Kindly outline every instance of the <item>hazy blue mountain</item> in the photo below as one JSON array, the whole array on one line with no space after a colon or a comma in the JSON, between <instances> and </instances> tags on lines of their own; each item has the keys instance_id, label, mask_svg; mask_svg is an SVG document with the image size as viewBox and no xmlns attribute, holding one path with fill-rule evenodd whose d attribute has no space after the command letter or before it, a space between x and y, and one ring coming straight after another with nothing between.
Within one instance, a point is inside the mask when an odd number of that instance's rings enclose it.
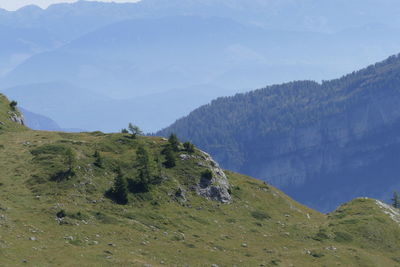
<instances>
[{"instance_id":1,"label":"hazy blue mountain","mask_svg":"<svg viewBox=\"0 0 400 267\"><path fill-rule=\"evenodd\" d=\"M18 28L10 26L5 26L0 24L0 34L1 38L0 47L0 78L3 76L32 55L57 47L59 43L58 43L57 39L48 32L40 28Z\"/></svg>"},{"instance_id":2,"label":"hazy blue mountain","mask_svg":"<svg viewBox=\"0 0 400 267\"><path fill-rule=\"evenodd\" d=\"M173 131L184 140L190 140L201 148L211 153L225 168L232 169L263 179L279 187L297 200L314 208L324 211L332 210L337 204L359 195L389 199L394 191L400 188L398 176L400 172L400 138L400 56L394 56L382 62L335 80L327 81L321 84L311 81L302 81L276 85L230 97L219 98L195 110L188 115L157 134L167 136Z\"/></svg>"},{"instance_id":3,"label":"hazy blue mountain","mask_svg":"<svg viewBox=\"0 0 400 267\"><path fill-rule=\"evenodd\" d=\"M354 0L350 1L340 0L335 1L307 0L300 1L286 0L255 0L251 1L245 0L234 1L228 0L144 0L135 4L121 4L79 1L72 4L55 4L44 10L34 6L29 6L14 12L0 11L0 24L22 27L40 26L67 39L75 38L86 32L117 21L135 18L154 18L185 15L215 16L234 19L243 23L260 25L266 28L302 31L336 32L352 27L358 27L372 23L380 23L395 26L399 25L400 20L397 15L400 11L400 3L395 0Z\"/></svg>"},{"instance_id":4,"label":"hazy blue mountain","mask_svg":"<svg viewBox=\"0 0 400 267\"><path fill-rule=\"evenodd\" d=\"M73 90L72 99L81 99L72 112L67 105L57 105L51 113L35 106L31 90L24 90L24 95L19 97L34 111L56 119L62 126L111 131L117 130L128 121L135 121L148 131L153 131L167 125L190 110L210 100L210 91L213 97L226 95L271 84L303 79L324 80L336 77L400 51L400 32L397 27L397 15L391 18L390 14L397 14L400 4L391 0L349 1L332 2L312 0L302 1L279 0L266 1L190 0L178 1L144 0L136 4L120 4L79 1L73 4L56 4L44 10L34 6L28 6L14 12L0 11L0 31L3 35L0 56L0 88L28 87L32 84L52 84L62 81L75 88L87 88L89 92L102 96L98 103L94 101L84 104L90 97L90 93L80 94L80 90ZM92 119L102 114L104 106L109 106L117 115L97 121ZM70 93L65 92L51 96L55 103ZM127 104L119 107L120 103L112 98L125 99ZM153 109L150 113L146 113L149 106L159 107L160 113ZM90 125L86 125L85 121L88 117L92 118ZM169 100L160 102L155 97ZM131 112L135 113L135 117L129 117ZM179 95L177 88L184 92Z\"/></svg>"},{"instance_id":5,"label":"hazy blue mountain","mask_svg":"<svg viewBox=\"0 0 400 267\"><path fill-rule=\"evenodd\" d=\"M63 80L70 84L62 89L69 91L68 87L90 89L88 94L74 89L70 92L54 91L50 98L54 104L66 99L82 99L74 102L73 109L62 103L49 110L30 102L46 99L45 91L25 90L23 96L18 96L34 111L55 118L63 126L114 131L127 122L133 120L150 132L167 125L193 108L204 103L214 97L274 83L305 78L319 80L337 76L400 50L400 34L396 28L385 25L387 21L376 14L387 9L386 2L381 3L374 16L365 10L363 16L359 15L355 3L343 4L351 7L343 14L360 17L356 23L347 22L346 28L323 9L330 4L311 1L296 3L289 1L236 1L169 1L145 0L137 4L112 4L81 1L73 4L57 4L44 10L34 6L28 6L15 12L0 11L0 33L5 37L0 45L0 75L6 76L0 80L1 88L18 87L42 83L53 84ZM92 120L93 125L86 125L84 118L100 116L105 105L119 112L105 121ZM324 29L313 28L313 23L322 25L319 20L310 19L309 6L327 21ZM336 15L342 8L334 6L329 10ZM124 103L112 100L109 96L127 99ZM336 33L303 32L308 30L325 32L344 29ZM377 4L376 0L363 3L371 7ZM149 106L158 107L160 112L153 110L146 112ZM93 92L104 96L97 98L90 99ZM283 15L288 19L283 23L278 21ZM136 114L134 118L128 116L132 111ZM176 88L183 88L179 94ZM208 92L200 93L206 87ZM145 115L152 116L148 120ZM392 10L396 10L395 3Z\"/></svg>"},{"instance_id":6,"label":"hazy blue mountain","mask_svg":"<svg viewBox=\"0 0 400 267\"><path fill-rule=\"evenodd\" d=\"M357 29L358 35L342 32L331 34L269 30L254 26L241 24L229 19L213 18L205 18L193 16L180 16L158 19L129 20L112 24L85 35L58 49L36 55L21 64L0 81L2 88L19 85L23 83L41 83L62 80L109 96L123 98L132 97L170 90L174 88L185 88L205 84L209 84L234 91L244 88L259 87L268 84L307 78L317 80L338 76L400 50L400 33L398 29L379 25L379 27L364 27Z\"/></svg>"},{"instance_id":7,"label":"hazy blue mountain","mask_svg":"<svg viewBox=\"0 0 400 267\"><path fill-rule=\"evenodd\" d=\"M170 90L174 88L182 88L196 86L200 84L212 84L214 80L219 79L219 85L230 89L230 85L243 86L252 86L264 84L260 79L249 84L242 82L238 85L238 80L242 81L245 77L237 77L235 81L231 81L231 75L223 76L238 67L243 68L263 60L263 46L267 33L263 29L252 26L245 26L228 19L191 17L188 16L149 20L132 20L122 22L105 27L79 38L67 45L53 51L40 54L33 57L22 64L4 78L1 84L5 87L15 86L21 83L40 83L61 80L105 94L121 97L132 97ZM289 39L292 33L286 33ZM261 68L257 73L261 74Z\"/></svg>"},{"instance_id":8,"label":"hazy blue mountain","mask_svg":"<svg viewBox=\"0 0 400 267\"><path fill-rule=\"evenodd\" d=\"M92 121L95 116L96 111L102 107L107 107L110 99L108 98L85 89L80 88L64 82L53 82L55 83L32 84L17 87L4 90L12 99L17 100L20 105L30 111L50 117L59 123L60 127L65 128L72 128L91 129Z\"/></svg>"},{"instance_id":9,"label":"hazy blue mountain","mask_svg":"<svg viewBox=\"0 0 400 267\"><path fill-rule=\"evenodd\" d=\"M160 93L128 99L113 99L93 92L89 90L77 87L65 82L55 82L51 83L31 84L14 87L3 91L8 96L30 111L47 116L55 120L63 130L74 131L81 131L78 129L91 130L89 131L99 130L111 132L119 130L127 126L128 122L132 122L139 125L145 132L154 132L159 128L164 127L173 122L177 118L183 116L193 109L193 106L200 106L219 96L225 90L208 85L203 85L191 88L171 90L167 92ZM40 127L40 123L35 129L50 130L46 127ZM228 91L222 95L229 95Z\"/></svg>"},{"instance_id":10,"label":"hazy blue mountain","mask_svg":"<svg viewBox=\"0 0 400 267\"><path fill-rule=\"evenodd\" d=\"M59 131L62 130L56 122L50 118L42 115L31 112L23 108L19 107L19 109L23 114L24 118L24 122L26 126L34 130Z\"/></svg>"}]
</instances>

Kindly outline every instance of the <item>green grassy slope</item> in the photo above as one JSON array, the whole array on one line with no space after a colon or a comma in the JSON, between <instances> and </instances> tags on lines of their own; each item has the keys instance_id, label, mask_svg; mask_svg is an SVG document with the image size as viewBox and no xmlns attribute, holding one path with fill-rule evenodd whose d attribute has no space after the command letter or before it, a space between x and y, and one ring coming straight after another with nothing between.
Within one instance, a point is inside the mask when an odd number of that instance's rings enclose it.
<instances>
[{"instance_id":1,"label":"green grassy slope","mask_svg":"<svg viewBox=\"0 0 400 267\"><path fill-rule=\"evenodd\" d=\"M7 122L7 128L0 133L0 265L5 266L25 265L32 266L136 266L208 266L214 264L224 266L400 266L399 249L400 224L394 220L373 200L356 200L341 207L332 214L324 215L298 204L276 189L257 180L227 171L232 199L230 204L207 200L199 196L192 190L205 168L201 162L202 152L196 151L191 158L183 160L179 157L184 151L176 152L177 164L174 168L156 167L163 180L160 184L151 185L149 192L130 193L128 205L118 205L105 196L105 192L112 187L115 176L115 166L120 166L126 177L136 177L136 150L141 145L147 147L154 158L164 160L161 150L167 143L166 139L141 137L133 139L123 134L103 134L99 132L75 134L32 131ZM51 180L52 174L65 168L64 149L71 149L76 156L75 175L60 181ZM0 101L0 120L8 120L8 103L3 97ZM97 167L93 156L96 149L103 156L103 167ZM186 201L177 195L179 188L185 192ZM56 216L62 211L67 215L61 219Z\"/></svg>"}]
</instances>

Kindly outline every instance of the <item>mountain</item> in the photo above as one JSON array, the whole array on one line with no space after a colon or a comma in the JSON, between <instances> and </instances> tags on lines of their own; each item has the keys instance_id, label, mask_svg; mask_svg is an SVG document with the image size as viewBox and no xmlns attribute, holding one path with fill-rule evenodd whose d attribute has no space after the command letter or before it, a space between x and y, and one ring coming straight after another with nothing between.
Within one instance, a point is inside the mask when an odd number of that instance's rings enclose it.
<instances>
[{"instance_id":1,"label":"mountain","mask_svg":"<svg viewBox=\"0 0 400 267\"><path fill-rule=\"evenodd\" d=\"M247 88L256 88L269 84L306 78L316 80L339 76L346 72L371 63L400 49L400 30L382 25L373 25L332 34L275 30L268 30L258 26L242 24L230 19L213 17L178 16L162 18L126 20L102 27L55 49L33 55L0 79L0 86L7 94L21 102L23 106L34 112L53 118L63 127L115 132L132 120L148 132L153 132L168 125L194 108L204 104L217 97L242 92ZM41 90L33 90L37 84L54 84L67 83L57 89L59 96L53 95L52 103L58 103L52 111L39 108L33 99L49 99L48 95L41 95ZM67 106L65 96L72 94L74 108ZM159 109L148 109L154 105Z\"/></svg>"},{"instance_id":2,"label":"mountain","mask_svg":"<svg viewBox=\"0 0 400 267\"><path fill-rule=\"evenodd\" d=\"M123 134L45 132L29 130L15 120L19 113L2 94L0 100L0 170L0 204L0 230L2 251L6 256L2 258L2 265L80 265L179 266L223 266L239 264L254 266L263 265L336 266L399 266L400 211L377 200L360 198L343 205L334 212L324 215L303 206L294 201L275 188L255 179L221 169L209 155L198 149L186 149L178 142L173 142L157 137L146 137ZM174 166L166 163L171 156L176 158Z\"/></svg>"},{"instance_id":3,"label":"mountain","mask_svg":"<svg viewBox=\"0 0 400 267\"><path fill-rule=\"evenodd\" d=\"M205 84L200 86L174 90L126 99L115 99L99 94L87 89L78 87L66 82L51 82L45 83L29 84L13 87L2 91L29 111L43 115L53 119L64 129L82 129L92 131L99 129L108 132L114 132L126 127L130 121L140 126L145 132L154 132L158 129L166 126L175 121L177 117L182 117L193 109L193 106L199 106L207 103L222 94L229 95L231 92L226 92L221 88ZM39 128L33 126L33 129L48 130L48 128L39 126ZM31 117L27 117L28 127L31 121Z\"/></svg>"},{"instance_id":4,"label":"mountain","mask_svg":"<svg viewBox=\"0 0 400 267\"><path fill-rule=\"evenodd\" d=\"M204 106L200 107L157 134L167 136L173 131L184 140L189 140L213 155L224 167L262 179L278 187L302 203L322 211L330 211L339 204L360 195L383 199L387 199L400 185L397 175L399 168L397 153L399 153L400 110L397 104L400 99L400 56L392 56L386 60L335 80L325 81L321 84L311 81L300 81L277 85L229 97L219 98Z\"/></svg>"},{"instance_id":5,"label":"mountain","mask_svg":"<svg viewBox=\"0 0 400 267\"><path fill-rule=\"evenodd\" d=\"M47 50L56 48L59 44L59 43L55 37L45 30L40 28L19 28L11 26L0 25L0 34L3 38L0 44L0 78L5 75L25 60L35 54L43 52Z\"/></svg>"},{"instance_id":6,"label":"mountain","mask_svg":"<svg viewBox=\"0 0 400 267\"><path fill-rule=\"evenodd\" d=\"M340 7L324 1L309 0L305 1L274 0L270 1L203 1L193 0L175 1L143 0L138 3L123 4L80 1L70 4L57 4L45 9L30 5L14 12L0 11L0 34L4 37L0 47L0 88L4 89L41 84L67 83L74 88L82 88L107 98L106 102L109 109L102 109L97 105L89 110L85 106L72 110L61 104L54 113L44 112L29 101L31 94L23 95L28 101L24 105L34 112L53 118L63 127L93 130L117 131L129 121L133 121L147 131L152 132L168 125L194 108L206 103L215 97L228 95L267 85L302 79L327 80L375 62L400 50L400 31L396 20L386 14L396 14L400 7L394 0L376 1L341 1ZM136 108L124 109L114 107L115 99L127 99L127 106L132 102ZM179 90L186 96L182 102L171 97ZM163 102L159 112L145 108ZM90 102L83 93L80 103ZM154 100L154 96L169 100L164 102ZM110 116L109 110L118 110L118 114ZM160 112L171 108L174 112Z\"/></svg>"},{"instance_id":7,"label":"mountain","mask_svg":"<svg viewBox=\"0 0 400 267\"><path fill-rule=\"evenodd\" d=\"M0 24L22 27L42 27L67 39L73 39L83 34L114 22L134 18L157 18L171 16L191 15L200 16L215 16L234 19L242 23L260 25L266 28L276 28L288 30L305 31L334 32L343 30L350 27L358 27L372 23L379 23L389 25L399 25L399 21L396 15L400 10L399 2L392 0L369 0L365 1L359 0L348 1L340 0L335 4L330 2L314 0L301 1L281 0L266 1L262 0L252 1L241 0L233 2L229 0L175 0L171 1L153 0L143 0L137 3L127 3L121 4L90 1L79 1L70 4L64 3L51 5L46 9L42 9L36 6L27 6L16 11L10 12L0 9Z\"/></svg>"},{"instance_id":8,"label":"mountain","mask_svg":"<svg viewBox=\"0 0 400 267\"><path fill-rule=\"evenodd\" d=\"M31 129L36 130L59 131L61 131L61 129L57 123L51 119L45 116L31 112L27 110L20 107L19 109L22 113L24 118L25 125Z\"/></svg>"},{"instance_id":9,"label":"mountain","mask_svg":"<svg viewBox=\"0 0 400 267\"><path fill-rule=\"evenodd\" d=\"M102 27L53 50L37 54L24 61L0 80L0 85L4 88L25 84L64 81L113 97L124 98L163 92L176 88L186 88L203 84L209 84L236 92L243 88L252 88L306 77L315 80L320 80L340 75L394 53L400 49L399 42L400 30L382 25L374 25L331 34L277 30L268 30L258 26L242 24L230 19L214 17L182 16L176 16L156 19L143 19L127 20Z\"/></svg>"}]
</instances>

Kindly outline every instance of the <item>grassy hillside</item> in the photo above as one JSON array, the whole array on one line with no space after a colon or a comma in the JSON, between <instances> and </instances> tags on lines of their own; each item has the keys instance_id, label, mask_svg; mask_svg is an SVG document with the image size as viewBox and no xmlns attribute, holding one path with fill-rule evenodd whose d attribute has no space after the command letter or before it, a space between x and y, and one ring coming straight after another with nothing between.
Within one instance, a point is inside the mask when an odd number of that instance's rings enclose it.
<instances>
[{"instance_id":1,"label":"grassy hillside","mask_svg":"<svg viewBox=\"0 0 400 267\"><path fill-rule=\"evenodd\" d=\"M75 266L79 264L85 266L205 266L303 266L400 266L398 255L400 234L399 215L395 213L385 214L390 210L373 200L359 199L342 206L332 214L324 215L300 205L276 189L260 181L225 170L229 183L230 204L225 204L199 196L194 189L206 170L215 170L206 155L197 149L191 154L181 147L173 153L177 158L175 167L166 167L164 150L169 142L159 137L141 137L133 138L127 134L104 134L100 132L74 134L32 131L6 121L7 128L0 133L0 253L2 267L26 264L30 266ZM155 177L161 178L150 183L148 192L135 186L128 195L129 202L125 205L118 204L105 193L112 187L116 176L121 175L133 184L139 177L137 150L144 147L154 162L152 169ZM0 119L8 120L9 103L3 97L0 101Z\"/></svg>"}]
</instances>

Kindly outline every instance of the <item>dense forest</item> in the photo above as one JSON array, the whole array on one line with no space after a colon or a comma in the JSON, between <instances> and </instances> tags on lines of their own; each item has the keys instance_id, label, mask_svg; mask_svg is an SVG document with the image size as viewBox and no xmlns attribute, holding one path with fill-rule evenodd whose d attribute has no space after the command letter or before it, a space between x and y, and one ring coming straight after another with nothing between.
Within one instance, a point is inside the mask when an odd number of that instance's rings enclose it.
<instances>
[{"instance_id":1,"label":"dense forest","mask_svg":"<svg viewBox=\"0 0 400 267\"><path fill-rule=\"evenodd\" d=\"M338 79L319 83L312 81L297 81L280 85L269 86L265 88L229 97L218 98L210 103L195 110L169 127L158 132L157 135L167 136L174 131L181 139L190 141L209 152L226 168L242 172L268 181L292 194L297 199L322 210L332 208L338 201L343 201L342 197L322 207L315 203L325 197L328 179L342 180L357 179L365 173L358 171L365 167L376 169L379 160L389 155L387 151L382 154L375 154L376 160L365 159L365 148L372 158L376 151L368 150L373 145L376 149L387 147L390 138L384 134L392 133L400 117L400 109L397 104L400 97L400 56L392 56L384 61ZM317 178L320 187L321 196L310 195L308 189L304 193L298 192L298 186L306 185L310 182L315 183ZM365 190L358 193L384 198L386 193L375 188L373 192ZM383 178L392 179L392 172ZM391 182L386 187L396 187Z\"/></svg>"}]
</instances>

